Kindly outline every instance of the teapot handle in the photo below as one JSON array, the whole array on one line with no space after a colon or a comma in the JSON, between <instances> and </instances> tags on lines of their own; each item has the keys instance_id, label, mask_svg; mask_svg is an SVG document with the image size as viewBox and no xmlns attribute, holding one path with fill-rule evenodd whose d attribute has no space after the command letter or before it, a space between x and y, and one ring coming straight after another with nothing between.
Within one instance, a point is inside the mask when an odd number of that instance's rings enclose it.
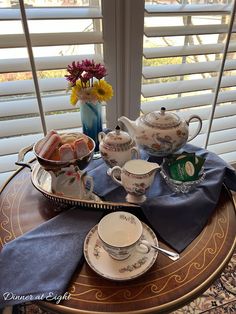
<instances>
[{"instance_id":1,"label":"teapot handle","mask_svg":"<svg viewBox=\"0 0 236 314\"><path fill-rule=\"evenodd\" d=\"M190 139L189 137L187 141L188 141L188 142L194 139L200 132L202 128L202 119L197 115L194 115L190 116L190 117L186 122L188 126L190 122L190 121L194 119L197 119L199 122L198 127L195 133L191 136L190 135Z\"/></svg>"},{"instance_id":2,"label":"teapot handle","mask_svg":"<svg viewBox=\"0 0 236 314\"><path fill-rule=\"evenodd\" d=\"M111 170L110 175L113 180L120 185L122 185L122 184L121 180L117 179L115 176L115 175L117 172L121 173L121 169L122 171L121 167L117 166L114 166Z\"/></svg>"}]
</instances>

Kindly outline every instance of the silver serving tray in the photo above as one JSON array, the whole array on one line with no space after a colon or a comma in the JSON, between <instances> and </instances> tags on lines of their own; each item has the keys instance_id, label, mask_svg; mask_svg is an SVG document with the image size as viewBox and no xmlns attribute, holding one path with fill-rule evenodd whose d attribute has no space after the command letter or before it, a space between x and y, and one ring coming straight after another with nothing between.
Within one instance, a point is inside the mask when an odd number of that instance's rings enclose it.
<instances>
[{"instance_id":1,"label":"silver serving tray","mask_svg":"<svg viewBox=\"0 0 236 314\"><path fill-rule=\"evenodd\" d=\"M36 163L33 167L31 175L31 179L32 183L36 189L40 192L47 198L57 203L64 203L62 204L81 206L94 209L107 209L112 210L121 209L125 207L137 207L137 205L132 204L128 203L108 202L102 200L93 192L89 199L80 199L75 197L71 197L63 195L63 196L55 194L51 190L51 177L49 173L41 167L40 163Z\"/></svg>"}]
</instances>

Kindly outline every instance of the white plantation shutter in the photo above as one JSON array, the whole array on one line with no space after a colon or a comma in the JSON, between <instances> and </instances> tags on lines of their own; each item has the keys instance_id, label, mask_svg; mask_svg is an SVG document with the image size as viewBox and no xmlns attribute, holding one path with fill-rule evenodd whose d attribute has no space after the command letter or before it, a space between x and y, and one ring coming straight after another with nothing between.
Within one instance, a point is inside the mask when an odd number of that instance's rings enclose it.
<instances>
[{"instance_id":1,"label":"white plantation shutter","mask_svg":"<svg viewBox=\"0 0 236 314\"><path fill-rule=\"evenodd\" d=\"M98 62L103 62L103 49L102 20L101 4L99 0L75 1L77 5L73 7L59 6L61 1L21 1L17 4L11 7L9 1L5 1L0 10L0 179L5 177L16 168L15 163L18 151L22 148L33 143L43 136L46 131L52 129L62 130L67 129L77 129L81 127L80 114L78 108L70 105L69 96L66 92L67 82L64 77L67 64L87 58L96 60ZM23 12L24 28L22 24L22 14ZM24 11L27 16L24 21ZM39 2L41 6L36 7Z\"/></svg>"},{"instance_id":2,"label":"white plantation shutter","mask_svg":"<svg viewBox=\"0 0 236 314\"><path fill-rule=\"evenodd\" d=\"M118 116L125 115L134 120L141 112L149 112L163 107L187 118L192 114L198 114L203 120L203 130L191 143L213 150L227 161L234 163L236 159L236 37L236 25L234 21L235 0L166 0L160 1L128 0L24 0L17 1L4 0L0 1L0 180L14 170L18 150L33 143L43 136L43 132L52 128L60 130L77 129L82 127L78 107L72 107L69 102L69 95L65 91L67 83L64 77L66 66L74 61L87 58L105 62L109 75L107 79L113 86L114 96L104 112L108 127L115 128ZM22 11L19 4L25 3L25 16L23 26L21 21ZM197 122L191 122L190 132L194 131Z\"/></svg>"},{"instance_id":3,"label":"white plantation shutter","mask_svg":"<svg viewBox=\"0 0 236 314\"><path fill-rule=\"evenodd\" d=\"M203 119L203 127L200 135L191 142L192 143L212 150L229 162L236 162L236 89L236 64L235 60L236 46L236 25L234 24L235 6L233 1L214 1L214 3L207 1L166 1L161 4L157 1L145 1L145 13L144 32L142 102L141 108L144 113L159 109L163 106L167 109L175 112L182 116L187 118L192 114L197 114ZM191 123L191 133L197 123Z\"/></svg>"}]
</instances>

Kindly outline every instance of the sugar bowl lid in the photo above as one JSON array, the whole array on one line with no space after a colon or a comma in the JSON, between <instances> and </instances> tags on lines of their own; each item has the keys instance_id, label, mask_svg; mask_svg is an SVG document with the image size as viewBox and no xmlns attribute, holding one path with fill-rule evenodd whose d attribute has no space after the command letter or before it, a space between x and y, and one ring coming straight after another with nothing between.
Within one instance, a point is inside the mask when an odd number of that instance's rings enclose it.
<instances>
[{"instance_id":1,"label":"sugar bowl lid","mask_svg":"<svg viewBox=\"0 0 236 314\"><path fill-rule=\"evenodd\" d=\"M119 126L117 125L114 131L112 131L108 133L103 137L103 141L106 145L111 146L115 146L128 145L132 143L133 143L133 141L129 134L126 132L121 130Z\"/></svg>"},{"instance_id":2,"label":"sugar bowl lid","mask_svg":"<svg viewBox=\"0 0 236 314\"><path fill-rule=\"evenodd\" d=\"M161 111L154 111L147 114L142 117L143 122L147 125L153 127L159 128L162 129L166 129L174 127L176 127L180 124L181 120L179 116L173 113L167 112L165 107L163 107L162 106Z\"/></svg>"}]
</instances>

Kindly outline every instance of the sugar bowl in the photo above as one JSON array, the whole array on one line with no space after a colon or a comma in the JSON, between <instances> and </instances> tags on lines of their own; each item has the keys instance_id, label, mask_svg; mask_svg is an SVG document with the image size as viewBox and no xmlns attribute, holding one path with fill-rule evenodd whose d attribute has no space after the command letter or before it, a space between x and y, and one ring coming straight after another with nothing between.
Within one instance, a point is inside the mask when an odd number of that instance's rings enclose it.
<instances>
[{"instance_id":1,"label":"sugar bowl","mask_svg":"<svg viewBox=\"0 0 236 314\"><path fill-rule=\"evenodd\" d=\"M134 158L136 159L140 158L140 154L135 142L127 132L121 130L119 126L117 126L114 131L112 131L106 134L104 132L100 132L98 137L99 139L99 149L102 157L105 162L109 168L107 172L109 174L112 167L117 166L122 167L125 163L125 162Z\"/></svg>"}]
</instances>

